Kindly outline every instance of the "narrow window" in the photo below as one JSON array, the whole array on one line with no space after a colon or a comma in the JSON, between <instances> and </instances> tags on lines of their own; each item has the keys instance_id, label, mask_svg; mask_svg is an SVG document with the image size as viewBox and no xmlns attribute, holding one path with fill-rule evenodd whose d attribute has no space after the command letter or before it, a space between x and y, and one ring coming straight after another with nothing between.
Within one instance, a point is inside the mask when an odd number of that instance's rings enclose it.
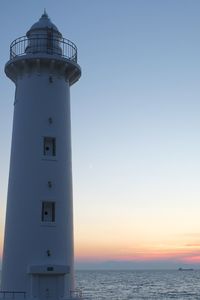
<instances>
[{"instance_id":1,"label":"narrow window","mask_svg":"<svg viewBox=\"0 0 200 300\"><path fill-rule=\"evenodd\" d=\"M44 143L43 148L44 146L43 153L46 156L55 156L56 154L56 139L52 137L44 137Z\"/></svg>"},{"instance_id":2,"label":"narrow window","mask_svg":"<svg viewBox=\"0 0 200 300\"><path fill-rule=\"evenodd\" d=\"M52 50L53 50L53 32L51 29L47 31L47 51Z\"/></svg>"},{"instance_id":3,"label":"narrow window","mask_svg":"<svg viewBox=\"0 0 200 300\"><path fill-rule=\"evenodd\" d=\"M42 217L41 215L42 222L55 222L55 202L42 202Z\"/></svg>"}]
</instances>

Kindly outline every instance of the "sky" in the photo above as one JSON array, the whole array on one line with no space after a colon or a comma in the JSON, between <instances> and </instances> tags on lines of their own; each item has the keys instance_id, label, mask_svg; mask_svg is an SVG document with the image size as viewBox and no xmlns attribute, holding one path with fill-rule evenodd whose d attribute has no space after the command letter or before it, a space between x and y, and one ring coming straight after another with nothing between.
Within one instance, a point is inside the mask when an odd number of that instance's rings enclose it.
<instances>
[{"instance_id":1,"label":"sky","mask_svg":"<svg viewBox=\"0 0 200 300\"><path fill-rule=\"evenodd\" d=\"M172 268L188 264L200 268L200 104L200 0L58 0L13 1L9 0L0 0L0 31L1 41L0 74L0 238L0 256L2 251L12 127L14 92L15 88L13 84L4 74L4 66L9 58L9 45L16 38L25 35L31 25L39 19L45 8L49 16L65 37L73 41L78 46L78 61L82 69L82 77L71 89L74 211L75 256L76 266L80 268L125 268L129 267L146 268Z\"/></svg>"}]
</instances>

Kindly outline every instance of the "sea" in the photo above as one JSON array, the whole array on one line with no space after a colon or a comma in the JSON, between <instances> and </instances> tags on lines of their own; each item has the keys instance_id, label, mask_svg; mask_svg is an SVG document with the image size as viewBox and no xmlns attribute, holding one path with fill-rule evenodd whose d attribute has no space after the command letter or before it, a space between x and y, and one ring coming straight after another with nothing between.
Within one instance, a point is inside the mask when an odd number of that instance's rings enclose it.
<instances>
[{"instance_id":1,"label":"sea","mask_svg":"<svg viewBox=\"0 0 200 300\"><path fill-rule=\"evenodd\" d=\"M129 270L119 271L113 270L109 271L99 270L90 271L80 270L76 272L76 284L78 289L82 290L84 300L111 300L146 299L148 300L153 299L164 300L171 299L176 299L183 300L181 299L193 300L197 299L200 300L200 270L140 270Z\"/></svg>"}]
</instances>

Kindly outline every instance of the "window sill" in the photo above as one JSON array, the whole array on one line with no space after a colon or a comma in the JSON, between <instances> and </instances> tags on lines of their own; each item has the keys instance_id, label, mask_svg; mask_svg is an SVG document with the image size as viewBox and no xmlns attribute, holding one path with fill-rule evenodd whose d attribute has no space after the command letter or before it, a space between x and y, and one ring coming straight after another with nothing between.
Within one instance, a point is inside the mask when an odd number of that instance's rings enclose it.
<instances>
[{"instance_id":1,"label":"window sill","mask_svg":"<svg viewBox=\"0 0 200 300\"><path fill-rule=\"evenodd\" d=\"M41 159L44 161L57 161L57 158L45 157Z\"/></svg>"},{"instance_id":2,"label":"window sill","mask_svg":"<svg viewBox=\"0 0 200 300\"><path fill-rule=\"evenodd\" d=\"M41 226L48 227L56 227L56 222L41 222Z\"/></svg>"}]
</instances>

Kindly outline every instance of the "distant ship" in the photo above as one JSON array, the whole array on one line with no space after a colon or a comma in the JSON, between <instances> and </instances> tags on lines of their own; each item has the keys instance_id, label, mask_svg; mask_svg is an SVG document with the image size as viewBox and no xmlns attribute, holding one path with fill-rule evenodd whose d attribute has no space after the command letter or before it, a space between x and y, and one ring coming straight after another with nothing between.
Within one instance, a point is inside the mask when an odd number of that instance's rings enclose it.
<instances>
[{"instance_id":1,"label":"distant ship","mask_svg":"<svg viewBox=\"0 0 200 300\"><path fill-rule=\"evenodd\" d=\"M194 271L194 269L192 268L181 268L181 267L177 270L180 271Z\"/></svg>"}]
</instances>

